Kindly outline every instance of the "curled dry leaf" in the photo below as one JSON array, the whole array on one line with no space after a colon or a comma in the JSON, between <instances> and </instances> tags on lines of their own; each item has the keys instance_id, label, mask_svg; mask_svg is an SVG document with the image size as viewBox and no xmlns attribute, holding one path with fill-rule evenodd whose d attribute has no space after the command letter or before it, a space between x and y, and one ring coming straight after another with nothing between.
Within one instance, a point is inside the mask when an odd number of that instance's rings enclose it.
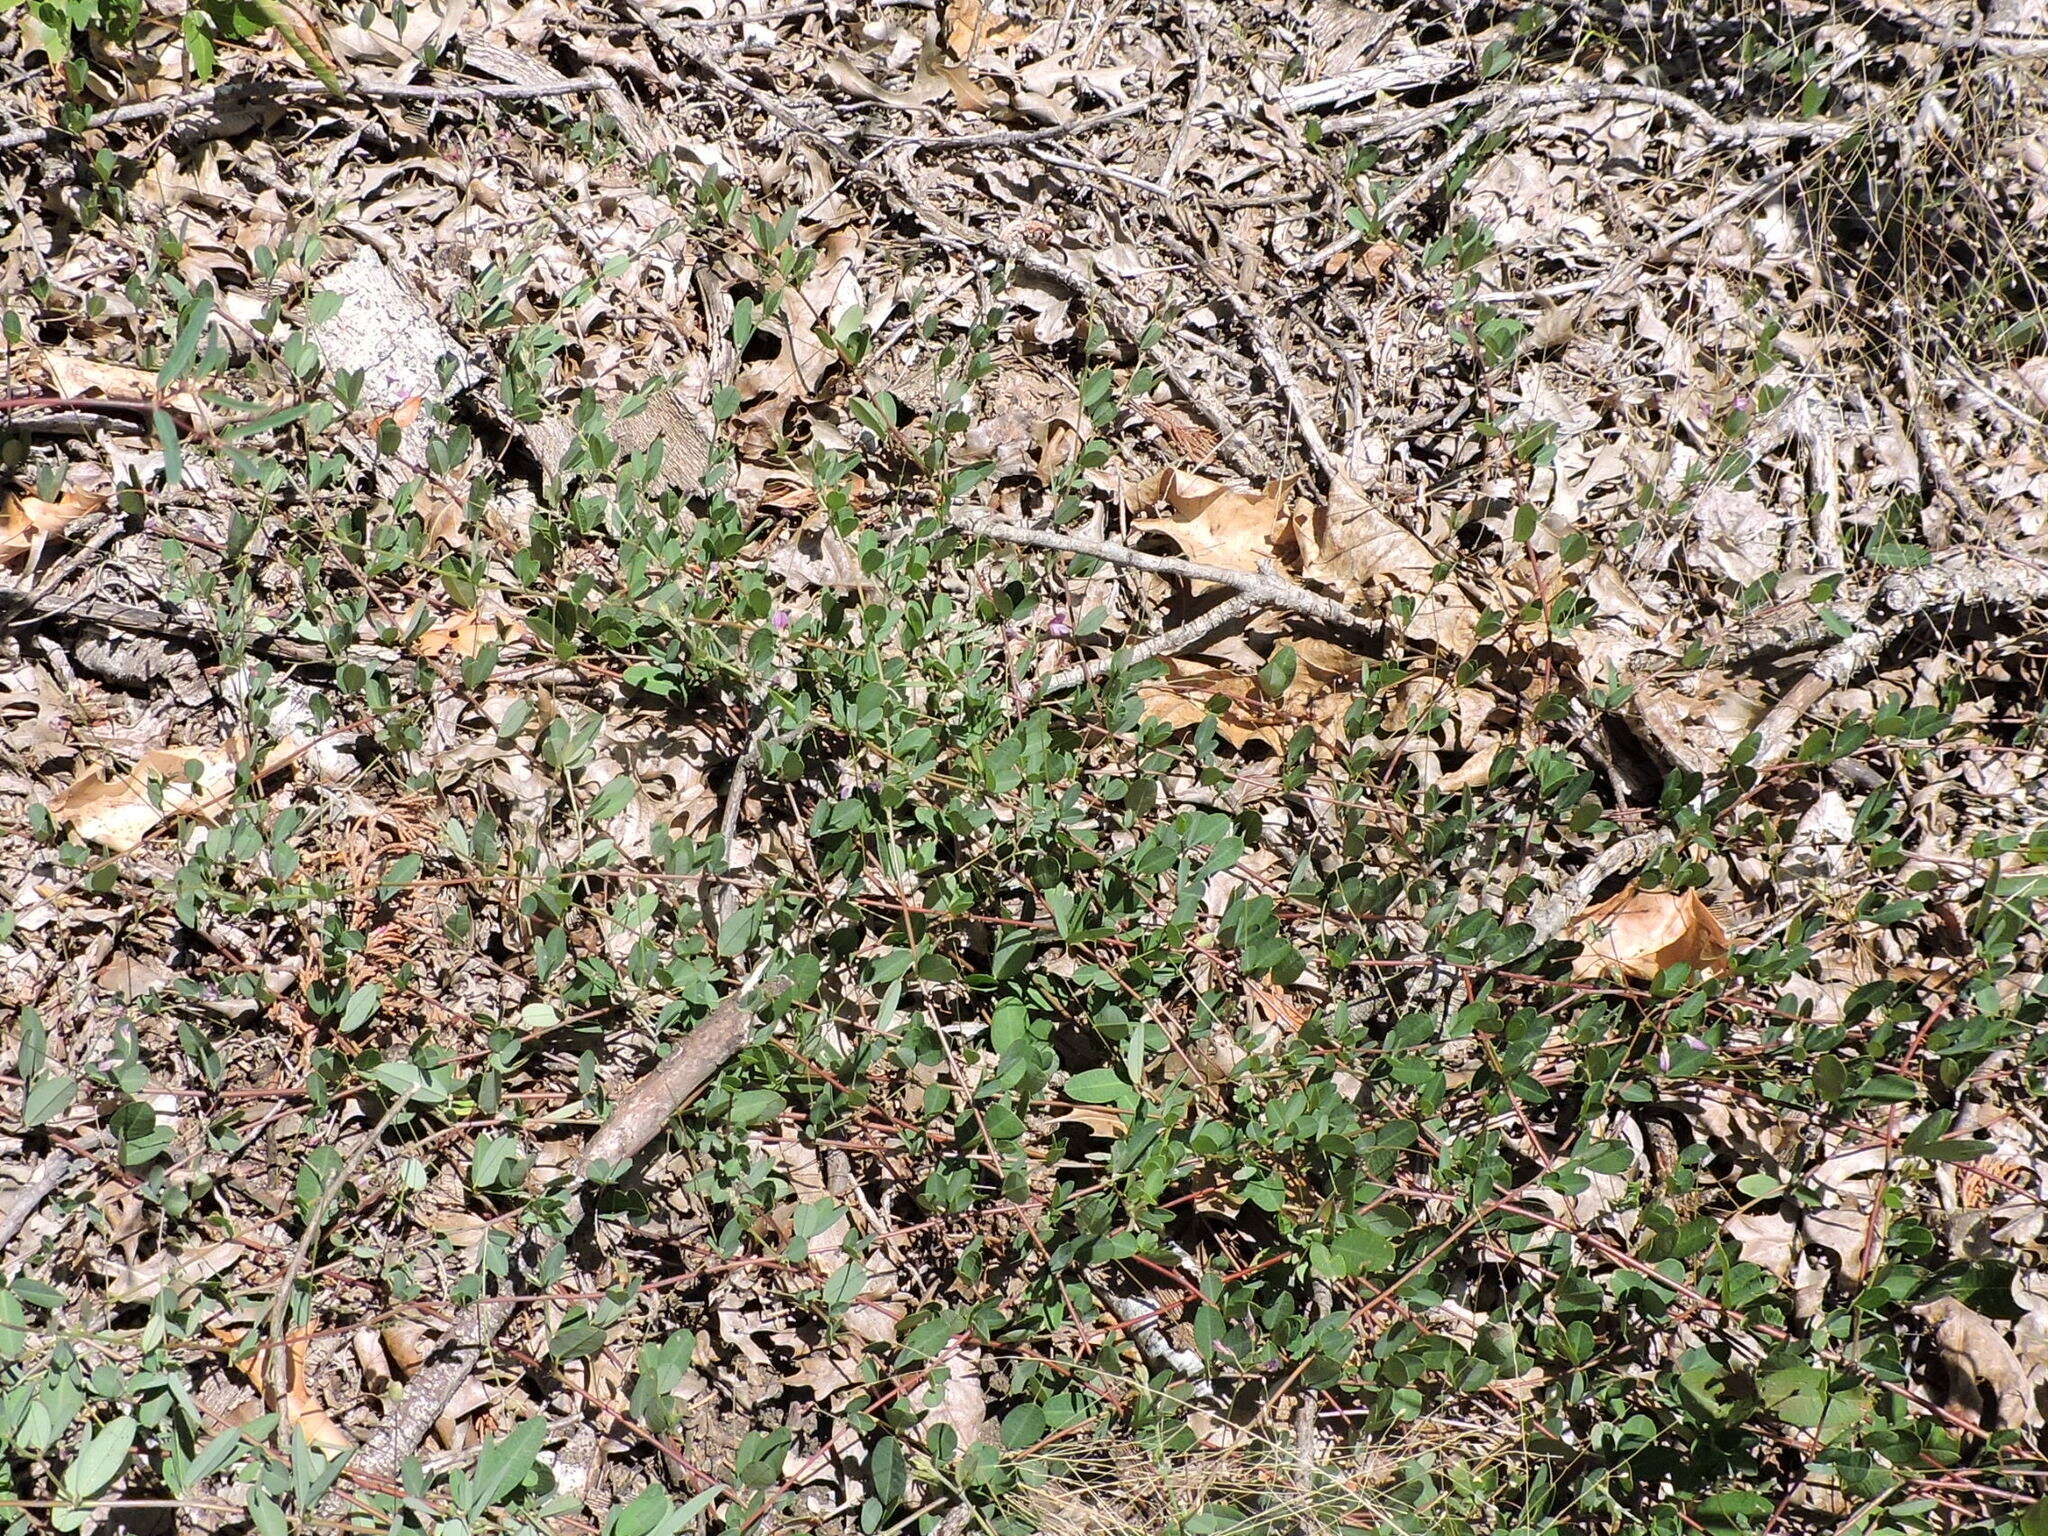
<instances>
[{"instance_id":1,"label":"curled dry leaf","mask_svg":"<svg viewBox=\"0 0 2048 1536\"><path fill-rule=\"evenodd\" d=\"M1282 530L1289 480L1275 481L1262 488L1234 487L1182 469L1164 469L1130 486L1129 503L1133 510L1163 509L1165 514L1138 518L1131 524L1136 529L1163 534L1174 542L1188 560L1252 573L1276 557L1276 541Z\"/></svg>"},{"instance_id":2,"label":"curled dry leaf","mask_svg":"<svg viewBox=\"0 0 2048 1536\"><path fill-rule=\"evenodd\" d=\"M305 1371L306 1341L298 1339L282 1346L287 1352L284 1390L279 1393L267 1367L269 1353L260 1350L235 1364L262 1397L266 1407L279 1414L285 1425L301 1428L310 1444L326 1452L343 1453L355 1449L356 1440L334 1421L316 1394L307 1386Z\"/></svg>"},{"instance_id":3,"label":"curled dry leaf","mask_svg":"<svg viewBox=\"0 0 2048 1536\"><path fill-rule=\"evenodd\" d=\"M233 739L220 747L164 747L149 752L131 769L120 774L100 764L85 768L48 806L53 818L83 838L117 853L132 851L163 819L186 815L212 824L232 800L243 744ZM257 770L259 778L281 768L304 749L296 741L274 747Z\"/></svg>"},{"instance_id":4,"label":"curled dry leaf","mask_svg":"<svg viewBox=\"0 0 2048 1536\"><path fill-rule=\"evenodd\" d=\"M53 501L30 494L10 494L0 501L0 564L11 565L29 559L49 539L59 535L72 523L101 509L107 503L104 495L68 487Z\"/></svg>"},{"instance_id":5,"label":"curled dry leaf","mask_svg":"<svg viewBox=\"0 0 2048 1536\"><path fill-rule=\"evenodd\" d=\"M1949 1373L1946 1407L1978 1419L1987 1430L1995 1426L1984 1416L1981 1389L1989 1389L1996 1411L1996 1427L2029 1428L2043 1423L2023 1362L1999 1325L1952 1297L1941 1297L1912 1309L1933 1328L1935 1342Z\"/></svg>"},{"instance_id":6,"label":"curled dry leaf","mask_svg":"<svg viewBox=\"0 0 2048 1536\"><path fill-rule=\"evenodd\" d=\"M491 644L503 649L516 644L531 644L533 634L520 618L499 602L487 600L478 606L436 623L421 633L413 646L417 654L428 657L447 654L464 659L473 658Z\"/></svg>"},{"instance_id":7,"label":"curled dry leaf","mask_svg":"<svg viewBox=\"0 0 2048 1536\"><path fill-rule=\"evenodd\" d=\"M1584 945L1583 953L1573 962L1573 975L1579 979L1616 975L1649 982L1669 966L1684 962L1700 975L1724 974L1730 947L1722 923L1696 892L1643 891L1633 882L1620 894L1581 913L1568 927L1565 935Z\"/></svg>"},{"instance_id":8,"label":"curled dry leaf","mask_svg":"<svg viewBox=\"0 0 2048 1536\"><path fill-rule=\"evenodd\" d=\"M1327 500L1289 511L1286 538L1298 552L1301 577L1333 588L1348 598L1409 597L1416 603L1414 616L1404 624L1406 633L1460 656L1470 651L1477 641L1478 609L1450 579L1438 579L1439 558L1424 540L1375 507L1362 489L1347 478L1334 485Z\"/></svg>"}]
</instances>

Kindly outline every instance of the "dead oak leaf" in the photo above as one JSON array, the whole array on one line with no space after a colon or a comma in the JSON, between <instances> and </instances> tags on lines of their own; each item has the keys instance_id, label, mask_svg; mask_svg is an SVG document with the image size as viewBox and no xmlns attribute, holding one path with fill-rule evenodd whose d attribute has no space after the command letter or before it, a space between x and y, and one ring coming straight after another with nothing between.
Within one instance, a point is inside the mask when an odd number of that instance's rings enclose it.
<instances>
[{"instance_id":1,"label":"dead oak leaf","mask_svg":"<svg viewBox=\"0 0 2048 1536\"><path fill-rule=\"evenodd\" d=\"M1444 563L1423 539L1374 506L1364 491L1349 479L1334 484L1327 499L1290 509L1281 543L1291 542L1298 554L1301 578L1333 588L1348 599L1406 597L1414 601L1414 614L1404 625L1406 633L1457 656L1467 654L1477 642L1478 609L1450 578L1437 575Z\"/></svg>"},{"instance_id":2,"label":"dead oak leaf","mask_svg":"<svg viewBox=\"0 0 2048 1536\"><path fill-rule=\"evenodd\" d=\"M1583 953L1573 961L1573 976L1582 979L1616 975L1650 982L1671 965L1687 963L1696 975L1723 975L1728 969L1729 944L1723 925L1697 892L1643 891L1633 882L1618 895L1583 911L1566 929L1566 936L1583 945Z\"/></svg>"},{"instance_id":3,"label":"dead oak leaf","mask_svg":"<svg viewBox=\"0 0 2048 1536\"><path fill-rule=\"evenodd\" d=\"M465 660L478 656L487 646L496 645L502 650L517 644L531 644L535 638L525 622L501 603L488 599L477 607L458 613L423 630L414 643L414 651L423 658L446 654Z\"/></svg>"},{"instance_id":4,"label":"dead oak leaf","mask_svg":"<svg viewBox=\"0 0 2048 1536\"><path fill-rule=\"evenodd\" d=\"M162 820L184 815L213 825L234 800L238 767L246 748L235 738L218 747L167 746L149 751L132 769L120 773L102 764L87 767L47 805L52 818L84 839L121 854L134 850ZM257 769L259 777L278 770L305 750L303 742L289 741L271 749Z\"/></svg>"},{"instance_id":5,"label":"dead oak leaf","mask_svg":"<svg viewBox=\"0 0 2048 1536\"><path fill-rule=\"evenodd\" d=\"M1135 510L1163 509L1167 515L1136 518L1132 526L1140 531L1160 533L1174 542L1189 561L1253 573L1276 557L1291 481L1279 480L1260 488L1232 486L1186 470L1167 468L1130 486L1128 504Z\"/></svg>"},{"instance_id":6,"label":"dead oak leaf","mask_svg":"<svg viewBox=\"0 0 2048 1536\"><path fill-rule=\"evenodd\" d=\"M10 494L0 501L0 565L31 559L47 540L60 534L72 523L101 509L108 501L105 495L66 487L54 501L30 494Z\"/></svg>"}]
</instances>

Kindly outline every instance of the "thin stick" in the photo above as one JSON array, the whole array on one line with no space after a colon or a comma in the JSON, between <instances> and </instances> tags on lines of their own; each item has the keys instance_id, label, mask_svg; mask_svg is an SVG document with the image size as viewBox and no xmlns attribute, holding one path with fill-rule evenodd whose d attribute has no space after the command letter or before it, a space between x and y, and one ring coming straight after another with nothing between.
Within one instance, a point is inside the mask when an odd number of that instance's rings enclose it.
<instances>
[{"instance_id":1,"label":"thin stick","mask_svg":"<svg viewBox=\"0 0 2048 1536\"><path fill-rule=\"evenodd\" d=\"M659 1133L676 1111L741 1049L757 1017L742 987L726 998L626 1094L571 1167L562 1202L563 1220L573 1230L587 1215L586 1187L596 1166L626 1163ZM487 1302L480 1297L478 1303L460 1316L436 1350L436 1357L415 1374L379 1432L351 1459L350 1472L375 1479L393 1480L482 1360L520 1303L504 1296ZM509 1256L503 1290L519 1291L522 1274L532 1271L545 1256L551 1240L529 1230Z\"/></svg>"},{"instance_id":2,"label":"thin stick","mask_svg":"<svg viewBox=\"0 0 2048 1536\"><path fill-rule=\"evenodd\" d=\"M953 525L972 535L1088 556L1122 566L1194 581L1206 581L1229 587L1254 598L1264 606L1299 613L1339 628L1377 629L1376 621L1271 571L1248 572L1136 551L1107 540L1008 523L975 509L960 509L953 514Z\"/></svg>"},{"instance_id":3,"label":"thin stick","mask_svg":"<svg viewBox=\"0 0 2048 1536\"><path fill-rule=\"evenodd\" d=\"M1097 681L1116 669L1126 669L1160 656L1176 654L1193 646L1238 619L1265 606L1263 599L1254 593L1242 592L1192 619L1139 644L1064 669L1043 679L1032 692L1035 701Z\"/></svg>"},{"instance_id":4,"label":"thin stick","mask_svg":"<svg viewBox=\"0 0 2048 1536\"><path fill-rule=\"evenodd\" d=\"M61 1149L52 1152L22 1187L5 1217L0 1219L0 1255L4 1253L38 1207L60 1186L71 1171L82 1160Z\"/></svg>"},{"instance_id":5,"label":"thin stick","mask_svg":"<svg viewBox=\"0 0 2048 1536\"><path fill-rule=\"evenodd\" d=\"M336 99L326 86L312 82L270 82L234 79L202 90L109 109L89 117L82 126L87 131L162 118L216 106L283 103L307 99ZM603 89L608 82L595 79L565 79L541 84L419 86L390 83L356 82L347 86L343 96L373 100L447 102L495 100L531 100ZM0 153L62 138L68 130L56 124L0 135Z\"/></svg>"}]
</instances>

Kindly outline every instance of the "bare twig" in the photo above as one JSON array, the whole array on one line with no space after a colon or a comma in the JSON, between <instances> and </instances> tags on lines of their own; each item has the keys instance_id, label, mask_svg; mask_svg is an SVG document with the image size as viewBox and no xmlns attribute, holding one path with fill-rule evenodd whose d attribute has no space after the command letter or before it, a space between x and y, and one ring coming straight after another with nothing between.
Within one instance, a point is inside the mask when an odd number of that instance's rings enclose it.
<instances>
[{"instance_id":1,"label":"bare twig","mask_svg":"<svg viewBox=\"0 0 2048 1536\"><path fill-rule=\"evenodd\" d=\"M5 1216L0 1218L0 1254L4 1254L37 1208L61 1185L70 1173L83 1160L60 1148L52 1152L21 1187Z\"/></svg>"},{"instance_id":2,"label":"bare twig","mask_svg":"<svg viewBox=\"0 0 2048 1536\"><path fill-rule=\"evenodd\" d=\"M1211 25L1205 25L1197 18L1192 0L1181 0L1180 9L1183 27L1193 47L1196 64L1194 76L1189 88L1182 120L1171 147L1159 181L1171 194L1192 144L1203 99L1206 95L1211 69Z\"/></svg>"},{"instance_id":3,"label":"bare twig","mask_svg":"<svg viewBox=\"0 0 2048 1536\"><path fill-rule=\"evenodd\" d=\"M122 106L94 114L80 126L87 131L171 117L212 108L291 103L315 99L331 101L335 98L327 86L313 82L237 79L196 91ZM449 103L468 101L511 101L541 99L602 89L609 82L597 79L563 79L552 83L430 86L358 81L345 86L344 95L368 100ZM0 134L0 152L61 139L69 130L57 124Z\"/></svg>"},{"instance_id":4,"label":"bare twig","mask_svg":"<svg viewBox=\"0 0 2048 1536\"><path fill-rule=\"evenodd\" d=\"M1043 699L1093 682L1120 668L1126 669L1155 658L1180 653L1241 618L1266 606L1265 598L1250 592L1242 592L1200 615L1140 643L1056 672L1041 680L1033 692L1034 699Z\"/></svg>"},{"instance_id":5,"label":"bare twig","mask_svg":"<svg viewBox=\"0 0 2048 1536\"><path fill-rule=\"evenodd\" d=\"M47 590L27 591L0 583L0 616L19 613L10 624L23 625L56 619L93 624L113 630L200 643L217 650L233 640L211 624L180 612L88 598L67 600ZM325 644L292 639L284 636L253 634L241 638L254 651L285 661L327 663L340 659L353 659L380 666L388 666L396 654L382 647L352 647L338 659Z\"/></svg>"},{"instance_id":6,"label":"bare twig","mask_svg":"<svg viewBox=\"0 0 2048 1536\"><path fill-rule=\"evenodd\" d=\"M1232 588L1257 600L1263 606L1304 615L1330 625L1352 629L1376 629L1376 621L1308 588L1269 571L1249 572L1137 551L1108 540L1011 523L974 509L959 509L951 519L964 533L1092 557L1122 566L1194 581L1207 581Z\"/></svg>"},{"instance_id":7,"label":"bare twig","mask_svg":"<svg viewBox=\"0 0 2048 1536\"><path fill-rule=\"evenodd\" d=\"M632 1158L665 1127L670 1117L740 1050L757 1017L742 986L704 1018L676 1048L625 1095L570 1168L562 1203L563 1226L571 1230L588 1214L587 1185L599 1167L614 1169ZM431 1360L414 1376L383 1426L350 1462L351 1472L375 1479L391 1480L419 1445L509 1321L519 1299L510 1296L479 1301L454 1323ZM529 1230L509 1255L505 1290L518 1292L522 1274L531 1272L545 1256L550 1240Z\"/></svg>"}]
</instances>

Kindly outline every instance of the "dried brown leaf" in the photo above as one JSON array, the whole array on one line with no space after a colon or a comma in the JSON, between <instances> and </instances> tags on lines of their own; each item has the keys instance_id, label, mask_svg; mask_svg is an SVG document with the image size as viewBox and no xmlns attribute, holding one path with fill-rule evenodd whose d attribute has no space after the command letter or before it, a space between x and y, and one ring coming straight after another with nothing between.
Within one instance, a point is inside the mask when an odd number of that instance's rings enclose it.
<instances>
[{"instance_id":1,"label":"dried brown leaf","mask_svg":"<svg viewBox=\"0 0 2048 1536\"><path fill-rule=\"evenodd\" d=\"M478 606L440 621L423 631L413 645L416 653L422 656L448 654L465 659L475 657L491 644L504 648L519 644L531 644L534 638L531 631L520 618L499 602L487 601Z\"/></svg>"},{"instance_id":2,"label":"dried brown leaf","mask_svg":"<svg viewBox=\"0 0 2048 1536\"><path fill-rule=\"evenodd\" d=\"M48 806L52 817L84 838L118 853L133 851L163 819L186 815L212 824L231 803L243 745L234 739L219 747L168 747L151 750L129 771L118 773L103 765L88 766ZM304 744L292 740L272 749L258 769L259 777L278 770L303 752Z\"/></svg>"},{"instance_id":3,"label":"dried brown leaf","mask_svg":"<svg viewBox=\"0 0 2048 1536\"><path fill-rule=\"evenodd\" d=\"M1268 698L1254 677L1224 667L1172 657L1169 677L1139 685L1139 693L1147 715L1177 727L1197 725L1209 715L1209 700L1219 696L1228 702L1217 718L1218 733L1238 748L1258 740L1278 754L1285 752L1297 729L1305 725L1313 730L1316 747L1330 756L1340 756L1350 747L1342 726L1356 693L1331 686L1310 667L1299 667L1287 690L1277 700Z\"/></svg>"},{"instance_id":4,"label":"dried brown leaf","mask_svg":"<svg viewBox=\"0 0 2048 1536\"><path fill-rule=\"evenodd\" d=\"M302 1429L310 1445L334 1453L350 1452L356 1445L355 1439L336 1423L316 1394L309 1389L305 1374L306 1342L302 1339L280 1346L287 1351L285 1389L278 1393L267 1368L268 1352L259 1351L237 1362L237 1367L262 1397L267 1407L280 1415L284 1424Z\"/></svg>"},{"instance_id":5,"label":"dried brown leaf","mask_svg":"<svg viewBox=\"0 0 2048 1536\"><path fill-rule=\"evenodd\" d=\"M1583 912L1568 927L1565 934L1585 947L1573 965L1574 977L1622 976L1649 982L1671 965L1685 962L1699 975L1724 974L1730 949L1724 927L1697 892L1644 891L1632 882L1622 893Z\"/></svg>"},{"instance_id":6,"label":"dried brown leaf","mask_svg":"<svg viewBox=\"0 0 2048 1536\"><path fill-rule=\"evenodd\" d=\"M784 343L775 357L754 363L743 371L738 384L744 396L765 396L768 409L778 412L794 400L810 398L816 394L827 372L838 360L838 352L817 333L830 331L846 312L865 303L860 277L863 240L859 230L841 227L824 238L813 270L800 286L786 291L777 325Z\"/></svg>"},{"instance_id":7,"label":"dried brown leaf","mask_svg":"<svg viewBox=\"0 0 2048 1536\"><path fill-rule=\"evenodd\" d=\"M1168 515L1137 518L1132 527L1165 535L1192 561L1253 573L1276 556L1276 540L1282 530L1289 481L1275 481L1261 488L1232 486L1189 471L1168 468L1148 477L1129 489L1129 503L1134 510L1163 509Z\"/></svg>"},{"instance_id":8,"label":"dried brown leaf","mask_svg":"<svg viewBox=\"0 0 2048 1536\"><path fill-rule=\"evenodd\" d=\"M946 47L953 57L965 63L984 53L991 53L1024 41L1032 34L1031 23L1014 20L999 0L949 0L944 8Z\"/></svg>"},{"instance_id":9,"label":"dried brown leaf","mask_svg":"<svg viewBox=\"0 0 2048 1536\"><path fill-rule=\"evenodd\" d=\"M100 398L158 402L186 414L203 432L210 432L215 424L215 413L193 389L180 389L165 395L158 387L156 372L128 365L56 353L45 353L39 360L59 394L80 398Z\"/></svg>"},{"instance_id":10,"label":"dried brown leaf","mask_svg":"<svg viewBox=\"0 0 2048 1536\"><path fill-rule=\"evenodd\" d=\"M1435 576L1441 561L1426 542L1376 507L1354 482L1341 480L1326 500L1289 510L1287 532L1298 552L1301 577L1333 587L1348 598L1405 596L1415 600L1416 611L1405 627L1407 633L1457 655L1466 654L1477 642L1478 608L1452 581Z\"/></svg>"},{"instance_id":11,"label":"dried brown leaf","mask_svg":"<svg viewBox=\"0 0 2048 1536\"><path fill-rule=\"evenodd\" d=\"M1169 677L1141 684L1138 689L1146 715L1177 727L1198 725L1210 715L1210 699L1221 696L1228 704L1217 718L1218 733L1232 745L1242 747L1254 741L1263 742L1277 752L1283 752L1301 721L1263 696L1254 678L1225 669L1174 657Z\"/></svg>"},{"instance_id":12,"label":"dried brown leaf","mask_svg":"<svg viewBox=\"0 0 2048 1536\"><path fill-rule=\"evenodd\" d=\"M13 564L30 558L48 539L59 535L72 523L103 508L107 499L104 495L68 487L53 501L29 494L10 494L0 501L0 564Z\"/></svg>"},{"instance_id":13,"label":"dried brown leaf","mask_svg":"<svg viewBox=\"0 0 2048 1536\"><path fill-rule=\"evenodd\" d=\"M2007 1427L2023 1428L2039 1425L2043 1419L2033 1400L2024 1364L1999 1325L1954 1298L1941 1297L1912 1309L1934 1329L1935 1341L1951 1374L1948 1407L1981 1415L1977 1384L1989 1388L1997 1405L1998 1424Z\"/></svg>"}]
</instances>

